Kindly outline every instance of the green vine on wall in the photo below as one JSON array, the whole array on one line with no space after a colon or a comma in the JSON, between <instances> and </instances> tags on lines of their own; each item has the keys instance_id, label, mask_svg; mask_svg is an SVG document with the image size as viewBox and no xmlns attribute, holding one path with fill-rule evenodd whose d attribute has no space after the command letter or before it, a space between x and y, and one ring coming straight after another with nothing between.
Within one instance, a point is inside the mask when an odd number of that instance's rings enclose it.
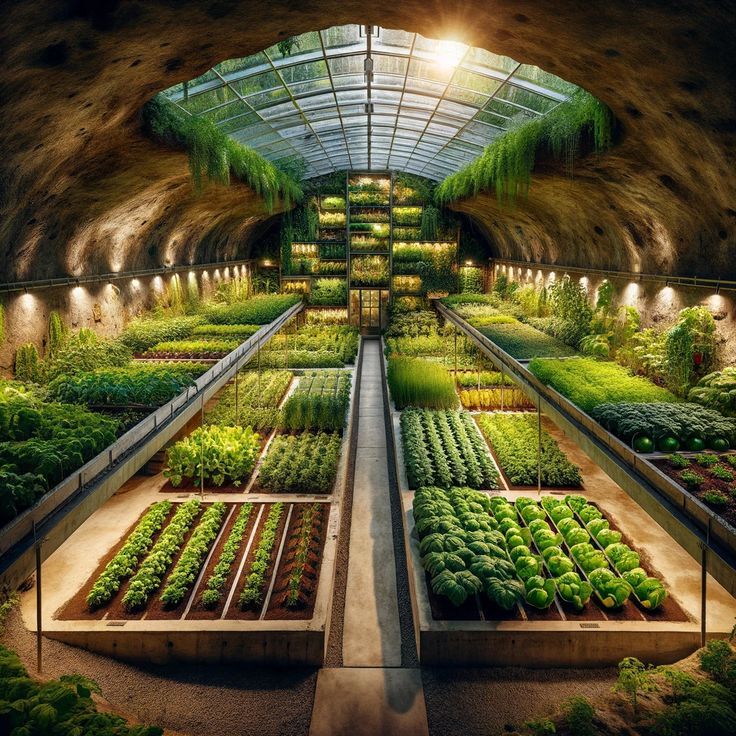
<instances>
[{"instance_id":1,"label":"green vine on wall","mask_svg":"<svg viewBox=\"0 0 736 736\"><path fill-rule=\"evenodd\" d=\"M272 212L277 201L281 200L287 209L303 198L302 189L294 179L254 151L230 138L211 121L203 117L188 116L163 96L158 94L143 107L144 127L150 135L170 145L185 148L188 152L190 169L196 191L200 190L205 179L217 184L229 184L231 175L250 186L265 202L268 211Z\"/></svg>"},{"instance_id":2,"label":"green vine on wall","mask_svg":"<svg viewBox=\"0 0 736 736\"><path fill-rule=\"evenodd\" d=\"M554 159L564 161L570 174L575 159L579 153L581 136L590 131L594 151L607 150L612 145L614 119L610 109L603 103L583 90L578 90L569 100L561 104L546 116L523 122L486 147L481 155L462 169L443 180L436 189L436 200L441 204L476 195L481 191L494 190L499 201L513 202L517 196L524 196L528 193L533 168L539 155L547 151Z\"/></svg>"}]
</instances>

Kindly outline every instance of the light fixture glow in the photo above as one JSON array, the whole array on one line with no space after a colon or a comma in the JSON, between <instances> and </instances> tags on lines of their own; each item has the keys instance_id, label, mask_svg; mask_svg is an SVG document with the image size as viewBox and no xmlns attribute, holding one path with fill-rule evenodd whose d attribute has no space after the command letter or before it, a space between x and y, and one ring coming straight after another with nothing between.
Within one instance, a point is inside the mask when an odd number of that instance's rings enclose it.
<instances>
[{"instance_id":1,"label":"light fixture glow","mask_svg":"<svg viewBox=\"0 0 736 736\"><path fill-rule=\"evenodd\" d=\"M461 43L449 40L440 40L435 55L437 64L443 69L448 70L453 70L459 64L467 49L467 46Z\"/></svg>"}]
</instances>

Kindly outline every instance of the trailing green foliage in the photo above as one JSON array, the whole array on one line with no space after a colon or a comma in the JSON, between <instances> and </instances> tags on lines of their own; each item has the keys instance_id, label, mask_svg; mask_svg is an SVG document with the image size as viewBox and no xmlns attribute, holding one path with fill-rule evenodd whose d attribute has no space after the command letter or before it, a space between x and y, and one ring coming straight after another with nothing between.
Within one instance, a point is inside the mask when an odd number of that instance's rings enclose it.
<instances>
[{"instance_id":1,"label":"trailing green foliage","mask_svg":"<svg viewBox=\"0 0 736 736\"><path fill-rule=\"evenodd\" d=\"M440 365L423 359L392 358L388 360L387 379L393 401L397 409L413 406L440 409L456 408L458 402L453 380L448 371Z\"/></svg>"},{"instance_id":2,"label":"trailing green foliage","mask_svg":"<svg viewBox=\"0 0 736 736\"><path fill-rule=\"evenodd\" d=\"M260 447L260 436L249 427L221 427L217 425L207 425L196 429L188 436L172 445L167 452L167 467L164 474L176 488L186 478L198 483L201 477L216 486L221 486L227 482L238 486L249 476L255 465Z\"/></svg>"},{"instance_id":3,"label":"trailing green foliage","mask_svg":"<svg viewBox=\"0 0 736 736\"><path fill-rule=\"evenodd\" d=\"M475 488L498 488L498 474L483 442L469 414L462 412L409 409L401 413L401 431L405 465L410 488L429 486L445 488L464 486Z\"/></svg>"},{"instance_id":4,"label":"trailing green foliage","mask_svg":"<svg viewBox=\"0 0 736 736\"><path fill-rule=\"evenodd\" d=\"M581 88L546 116L523 122L489 145L479 157L459 171L445 178L436 188L436 200L442 204L476 195L481 191L495 190L498 199L512 202L518 196L526 196L530 185L532 171L539 156L545 154L567 163L569 169L579 150L581 136L590 134L594 151L602 151L610 147L612 141L613 115L607 106Z\"/></svg>"},{"instance_id":5,"label":"trailing green foliage","mask_svg":"<svg viewBox=\"0 0 736 736\"><path fill-rule=\"evenodd\" d=\"M65 341L68 331L57 311L52 311L49 316L48 338L47 349L47 357L54 357Z\"/></svg>"},{"instance_id":6,"label":"trailing green foliage","mask_svg":"<svg viewBox=\"0 0 736 736\"><path fill-rule=\"evenodd\" d=\"M101 688L92 680L79 674L63 675L57 679L40 681L31 678L14 652L0 645L0 733L16 736L161 736L163 732L161 728L139 725L131 726L121 717L112 713L99 711L92 694L101 694Z\"/></svg>"},{"instance_id":7,"label":"trailing green foliage","mask_svg":"<svg viewBox=\"0 0 736 736\"><path fill-rule=\"evenodd\" d=\"M286 210L303 197L301 187L288 175L254 151L230 138L212 121L204 117L188 116L159 93L144 106L143 117L147 131L154 137L171 146L183 147L188 151L190 168L195 187L200 190L205 179L217 184L228 184L231 174L248 185L265 200L266 206L270 213L280 200Z\"/></svg>"},{"instance_id":8,"label":"trailing green foliage","mask_svg":"<svg viewBox=\"0 0 736 736\"><path fill-rule=\"evenodd\" d=\"M478 426L492 446L501 467L511 483L515 485L537 485L537 474L538 430L536 417L521 415L491 414L482 414L477 417ZM581 485L582 481L579 468L569 461L555 440L546 431L542 429L541 444L541 457L542 485L550 487L573 487Z\"/></svg>"},{"instance_id":9,"label":"trailing green foliage","mask_svg":"<svg viewBox=\"0 0 736 736\"><path fill-rule=\"evenodd\" d=\"M16 379L23 382L37 383L41 381L41 362L37 347L32 342L19 346L16 352L14 371Z\"/></svg>"},{"instance_id":10,"label":"trailing green foliage","mask_svg":"<svg viewBox=\"0 0 736 736\"><path fill-rule=\"evenodd\" d=\"M529 365L529 370L543 382L561 393L585 412L590 412L599 404L625 402L674 402L677 398L668 391L639 376L633 376L626 368L609 361L601 361L590 358L577 357L563 360L540 358L534 358Z\"/></svg>"},{"instance_id":11,"label":"trailing green foliage","mask_svg":"<svg viewBox=\"0 0 736 736\"><path fill-rule=\"evenodd\" d=\"M172 503L168 501L161 501L151 505L127 539L123 546L110 561L92 586L86 598L87 605L92 611L109 603L125 581L134 573L142 556L149 551L153 543L153 537L162 527L172 508Z\"/></svg>"},{"instance_id":12,"label":"trailing green foliage","mask_svg":"<svg viewBox=\"0 0 736 736\"><path fill-rule=\"evenodd\" d=\"M258 478L259 483L267 490L274 492L303 493L330 493L334 485L340 453L342 438L338 433L321 433L315 434L307 432L298 435L279 435L274 438L263 461Z\"/></svg>"}]
</instances>

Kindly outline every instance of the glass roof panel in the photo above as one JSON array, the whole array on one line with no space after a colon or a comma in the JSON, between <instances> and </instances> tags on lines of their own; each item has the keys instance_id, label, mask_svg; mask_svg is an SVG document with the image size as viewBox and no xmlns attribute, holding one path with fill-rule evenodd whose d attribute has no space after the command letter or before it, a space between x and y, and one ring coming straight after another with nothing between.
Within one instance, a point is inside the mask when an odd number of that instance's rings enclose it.
<instances>
[{"instance_id":1,"label":"glass roof panel","mask_svg":"<svg viewBox=\"0 0 736 736\"><path fill-rule=\"evenodd\" d=\"M394 167L439 179L471 160L520 119L546 114L576 91L577 87L536 67L454 41L430 39L404 31L352 24L312 32L291 38L251 56L226 60L189 82L180 82L163 93L188 114L210 118L227 134L276 162L303 158L307 178L349 165L354 168L375 169Z\"/></svg>"}]
</instances>

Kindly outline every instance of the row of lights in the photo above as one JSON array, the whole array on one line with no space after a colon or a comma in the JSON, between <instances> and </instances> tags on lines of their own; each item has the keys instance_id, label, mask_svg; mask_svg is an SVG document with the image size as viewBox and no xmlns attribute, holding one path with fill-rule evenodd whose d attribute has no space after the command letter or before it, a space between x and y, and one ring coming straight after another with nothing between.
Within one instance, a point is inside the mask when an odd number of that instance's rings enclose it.
<instances>
[{"instance_id":1,"label":"row of lights","mask_svg":"<svg viewBox=\"0 0 736 736\"><path fill-rule=\"evenodd\" d=\"M705 288L706 284L698 284L694 278L692 284L673 279L666 279L665 284L660 291L668 293L673 290L672 284ZM497 274L500 271L513 279L514 274L514 265L498 264L494 267ZM638 278L629 282L626 290L634 288L638 290L639 283L645 280L644 274L639 274ZM544 281L543 269L537 268L537 273L535 281ZM588 276L583 276L578 280L587 290L589 281ZM556 280L556 271L549 271L547 275L547 280L553 282ZM531 267L526 267L526 280L531 282L533 273ZM721 284L719 280L715 286L715 290L712 296L720 296ZM609 274L613 278L622 276L611 271L602 279L602 283L607 282ZM519 280L523 279L523 266L516 266ZM563 278L569 276L568 272L563 272ZM652 278L653 281L661 279Z\"/></svg>"}]
</instances>

